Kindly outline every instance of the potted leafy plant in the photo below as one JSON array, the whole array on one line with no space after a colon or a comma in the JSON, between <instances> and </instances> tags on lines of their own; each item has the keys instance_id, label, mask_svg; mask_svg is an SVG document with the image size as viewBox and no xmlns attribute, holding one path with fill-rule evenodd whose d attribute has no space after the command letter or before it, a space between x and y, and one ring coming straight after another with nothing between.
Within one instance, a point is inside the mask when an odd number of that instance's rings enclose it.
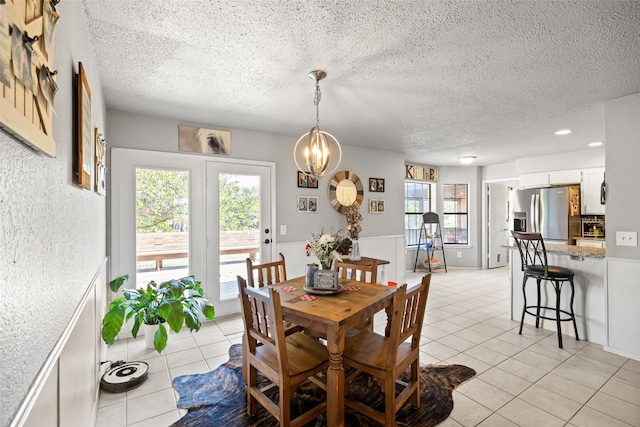
<instances>
[{"instance_id":1,"label":"potted leafy plant","mask_svg":"<svg viewBox=\"0 0 640 427\"><path fill-rule=\"evenodd\" d=\"M124 289L124 296L112 301L102 323L102 337L106 344L112 344L125 322L133 319L132 334L135 339L142 324L151 325L158 325L153 341L153 345L158 352L162 352L166 345L168 336L165 323L177 334L185 324L191 331L197 331L201 328L200 314L210 320L214 318L215 312L213 305L205 298L200 282L196 280L194 276L188 276L183 278L170 280L159 284L153 281L149 282L144 288L136 289ZM115 279L110 282L111 291L117 292L128 279L128 274Z\"/></svg>"}]
</instances>

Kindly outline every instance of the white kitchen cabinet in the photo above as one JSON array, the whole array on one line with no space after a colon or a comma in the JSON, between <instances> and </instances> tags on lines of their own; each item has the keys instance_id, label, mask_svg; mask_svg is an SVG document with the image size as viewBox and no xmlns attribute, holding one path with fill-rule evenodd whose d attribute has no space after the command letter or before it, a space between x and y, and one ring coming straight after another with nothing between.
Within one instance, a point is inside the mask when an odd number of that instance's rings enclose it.
<instances>
[{"instance_id":1,"label":"white kitchen cabinet","mask_svg":"<svg viewBox=\"0 0 640 427\"><path fill-rule=\"evenodd\" d=\"M550 186L549 181L549 173L533 173L529 174L525 174L519 175L519 188L541 188Z\"/></svg>"},{"instance_id":2,"label":"white kitchen cabinet","mask_svg":"<svg viewBox=\"0 0 640 427\"><path fill-rule=\"evenodd\" d=\"M581 191L582 207L581 215L605 215L605 205L600 204L601 196L601 185L604 181L605 175L605 169L603 168L596 168L586 169L582 171Z\"/></svg>"},{"instance_id":3,"label":"white kitchen cabinet","mask_svg":"<svg viewBox=\"0 0 640 427\"><path fill-rule=\"evenodd\" d=\"M549 185L567 185L578 184L581 182L582 172L579 168L574 170L559 171L549 172Z\"/></svg>"}]
</instances>

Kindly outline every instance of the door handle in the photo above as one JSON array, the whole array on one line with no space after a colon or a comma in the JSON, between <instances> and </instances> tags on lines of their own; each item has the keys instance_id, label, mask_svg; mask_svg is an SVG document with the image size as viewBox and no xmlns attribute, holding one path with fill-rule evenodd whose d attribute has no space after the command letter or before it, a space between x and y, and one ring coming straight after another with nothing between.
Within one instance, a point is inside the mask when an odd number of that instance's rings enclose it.
<instances>
[{"instance_id":1,"label":"door handle","mask_svg":"<svg viewBox=\"0 0 640 427\"><path fill-rule=\"evenodd\" d=\"M266 244L270 244L272 241L272 240L267 238L267 239L264 240L265 245Z\"/></svg>"}]
</instances>

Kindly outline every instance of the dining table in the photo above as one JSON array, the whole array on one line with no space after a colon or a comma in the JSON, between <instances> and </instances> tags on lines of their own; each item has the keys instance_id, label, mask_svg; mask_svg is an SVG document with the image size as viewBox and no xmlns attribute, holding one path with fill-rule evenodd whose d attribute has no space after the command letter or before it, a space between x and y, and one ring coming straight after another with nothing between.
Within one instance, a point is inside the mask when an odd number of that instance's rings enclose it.
<instances>
[{"instance_id":1,"label":"dining table","mask_svg":"<svg viewBox=\"0 0 640 427\"><path fill-rule=\"evenodd\" d=\"M392 301L396 288L384 285L364 283L348 279L340 279L337 291L323 291L305 290L306 277L302 276L270 286L279 292L284 320L317 332L326 338L326 343L329 354L329 367L327 371L327 427L344 426L345 398L345 372L343 362L343 354L347 331L384 309L389 320Z\"/></svg>"}]
</instances>

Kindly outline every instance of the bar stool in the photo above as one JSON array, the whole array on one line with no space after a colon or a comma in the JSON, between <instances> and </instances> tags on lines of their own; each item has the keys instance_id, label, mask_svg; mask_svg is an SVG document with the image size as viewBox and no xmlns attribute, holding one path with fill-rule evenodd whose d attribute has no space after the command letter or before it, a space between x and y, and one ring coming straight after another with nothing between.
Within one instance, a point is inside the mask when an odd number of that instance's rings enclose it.
<instances>
[{"instance_id":1,"label":"bar stool","mask_svg":"<svg viewBox=\"0 0 640 427\"><path fill-rule=\"evenodd\" d=\"M578 331L573 308L574 294L574 272L570 269L558 266L548 265L545 246L541 234L511 231L513 237L520 253L522 270L524 274L523 279L523 287L524 303L519 333L522 334L525 313L536 317L535 327L538 328L540 319L556 321L559 347L563 348L561 328L561 321L572 321L574 327L576 340L579 340ZM541 306L541 285L542 279L552 283L556 296L556 302L555 307ZM537 280L537 304L528 306L525 286L529 277ZM570 283L571 293L569 311L560 309L560 301L562 286L566 282ZM548 310L556 314L554 318L541 314L541 309Z\"/></svg>"}]
</instances>

